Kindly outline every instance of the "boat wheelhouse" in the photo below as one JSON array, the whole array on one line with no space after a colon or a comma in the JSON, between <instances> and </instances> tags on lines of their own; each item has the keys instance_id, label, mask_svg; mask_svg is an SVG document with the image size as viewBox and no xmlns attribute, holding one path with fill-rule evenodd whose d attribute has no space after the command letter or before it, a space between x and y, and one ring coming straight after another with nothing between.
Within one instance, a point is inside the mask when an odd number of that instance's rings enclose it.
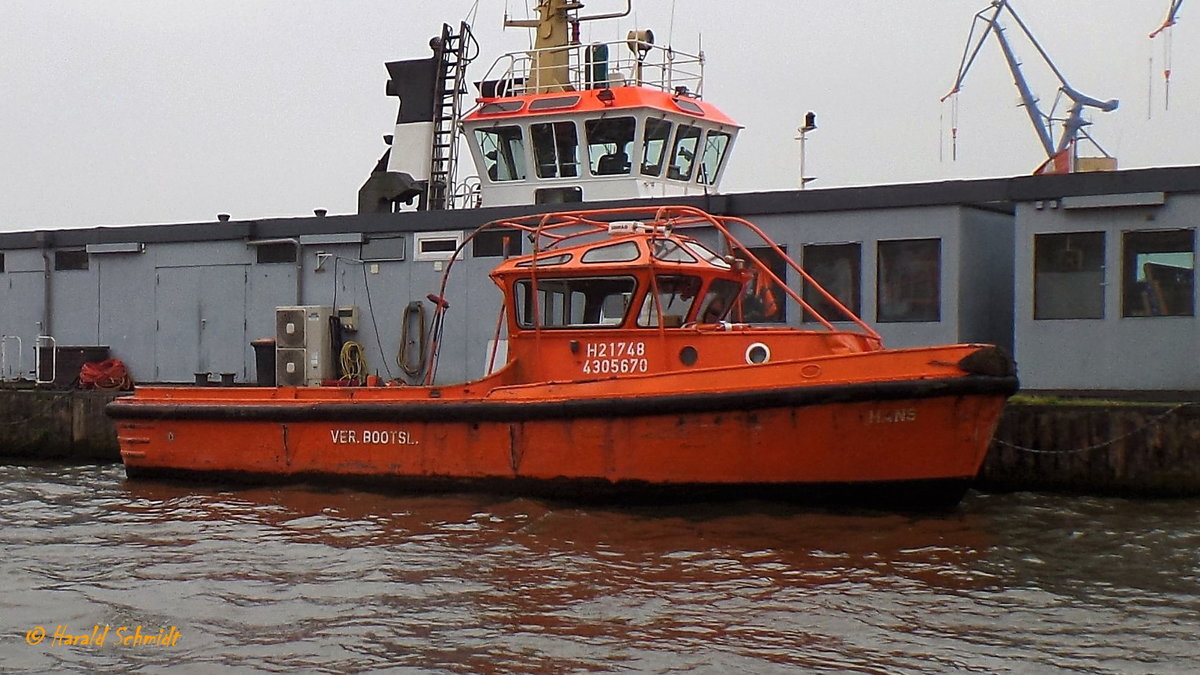
<instances>
[{"instance_id":1,"label":"boat wheelhouse","mask_svg":"<svg viewBox=\"0 0 1200 675\"><path fill-rule=\"evenodd\" d=\"M702 97L704 57L655 44L652 31L631 31L626 40L585 44L578 42L578 22L601 17L581 17L567 12L583 5L556 0L542 3L542 18L532 22L510 21L506 25L537 27L537 41L533 50L500 56L482 80L476 107L463 117L461 124L479 176L481 200L484 206L578 202L717 192L727 159L741 126Z\"/></svg>"}]
</instances>

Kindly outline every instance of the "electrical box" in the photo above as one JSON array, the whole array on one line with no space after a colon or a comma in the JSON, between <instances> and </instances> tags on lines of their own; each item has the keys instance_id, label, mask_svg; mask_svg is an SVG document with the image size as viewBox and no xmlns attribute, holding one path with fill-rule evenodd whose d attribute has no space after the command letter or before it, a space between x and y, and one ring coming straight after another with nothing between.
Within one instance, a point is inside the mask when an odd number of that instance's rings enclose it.
<instances>
[{"instance_id":1,"label":"electrical box","mask_svg":"<svg viewBox=\"0 0 1200 675\"><path fill-rule=\"evenodd\" d=\"M357 332L359 324L359 308L356 306L337 307L337 315L341 325L342 330L349 332Z\"/></svg>"},{"instance_id":2,"label":"electrical box","mask_svg":"<svg viewBox=\"0 0 1200 675\"><path fill-rule=\"evenodd\" d=\"M319 386L323 380L333 378L333 360L331 352L330 322L334 310L328 306L291 306L276 308L276 383L280 386Z\"/></svg>"}]
</instances>

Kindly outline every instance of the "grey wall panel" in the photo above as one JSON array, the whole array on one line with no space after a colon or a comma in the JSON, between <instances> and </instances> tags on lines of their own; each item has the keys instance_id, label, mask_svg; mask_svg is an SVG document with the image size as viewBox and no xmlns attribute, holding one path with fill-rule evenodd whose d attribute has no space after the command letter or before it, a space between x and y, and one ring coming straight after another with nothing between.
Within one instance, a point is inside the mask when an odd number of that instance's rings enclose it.
<instances>
[{"instance_id":1,"label":"grey wall panel","mask_svg":"<svg viewBox=\"0 0 1200 675\"><path fill-rule=\"evenodd\" d=\"M99 282L99 320L98 343L109 346L111 355L123 360L135 382L153 380L155 335L157 330L154 299L154 252L148 249L146 253L91 255L91 264L97 270Z\"/></svg>"},{"instance_id":2,"label":"grey wall panel","mask_svg":"<svg viewBox=\"0 0 1200 675\"><path fill-rule=\"evenodd\" d=\"M1200 390L1200 325L1195 316L1122 317L1122 233L1127 231L1196 228L1195 213L1200 212L1200 194L1168 194L1165 205L1121 208L1063 210L1052 202L1019 204L1016 213L1017 236L1014 249L1016 351L1024 389L1070 390L1113 389L1148 390ZM1034 320L1034 241L1037 234L1099 231L1105 234L1105 290L1103 319Z\"/></svg>"},{"instance_id":3,"label":"grey wall panel","mask_svg":"<svg viewBox=\"0 0 1200 675\"><path fill-rule=\"evenodd\" d=\"M56 271L51 273L51 331L59 346L74 345L99 345L99 273L95 265L89 265L89 269Z\"/></svg>"},{"instance_id":4,"label":"grey wall panel","mask_svg":"<svg viewBox=\"0 0 1200 675\"><path fill-rule=\"evenodd\" d=\"M964 342L981 342L999 345L1011 352L1014 348L1012 323L1013 317L1012 305L1014 284L1013 269L1013 257L1014 227L1012 218L1006 215L974 209L961 209L961 237L958 249L958 282L943 285L949 295L957 292L956 304L946 306L956 308L959 318L958 340Z\"/></svg>"}]
</instances>

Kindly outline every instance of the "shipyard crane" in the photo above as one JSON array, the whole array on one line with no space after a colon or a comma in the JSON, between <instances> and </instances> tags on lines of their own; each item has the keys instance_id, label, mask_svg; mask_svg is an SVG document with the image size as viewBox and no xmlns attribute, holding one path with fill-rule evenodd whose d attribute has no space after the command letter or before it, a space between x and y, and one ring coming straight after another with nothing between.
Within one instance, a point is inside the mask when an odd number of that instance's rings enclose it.
<instances>
[{"instance_id":1,"label":"shipyard crane","mask_svg":"<svg viewBox=\"0 0 1200 675\"><path fill-rule=\"evenodd\" d=\"M1183 0L1172 0L1165 20L1158 28L1149 34L1149 38L1153 39L1165 32L1164 61L1164 106L1169 108L1170 80L1172 69L1171 60L1171 28L1175 25L1177 13Z\"/></svg>"},{"instance_id":2,"label":"shipyard crane","mask_svg":"<svg viewBox=\"0 0 1200 675\"><path fill-rule=\"evenodd\" d=\"M1172 0L1167 16L1161 26L1149 34L1149 38L1154 38L1164 31L1175 25L1177 13L1182 3L1182 0Z\"/></svg>"},{"instance_id":3,"label":"shipyard crane","mask_svg":"<svg viewBox=\"0 0 1200 675\"><path fill-rule=\"evenodd\" d=\"M1080 137L1086 138L1108 159L1113 159L1083 128L1092 123L1083 119L1083 110L1089 107L1108 113L1118 107L1118 100L1101 101L1084 95L1069 85L1066 79L1007 0L993 0L990 6L975 15L954 86L942 101L959 93L966 75L989 34L994 34L1000 46L1025 108L1048 158L1034 173L1066 173L1076 170L1075 159L1076 143ZM1060 83L1058 94L1072 101L1065 118L1057 118L1040 110L1037 100L1023 74L1019 62L1000 22L1000 15L1006 12L1025 35ZM1056 143L1053 138L1054 123L1062 123L1061 135ZM971 40L981 22L985 26L975 41Z\"/></svg>"}]
</instances>

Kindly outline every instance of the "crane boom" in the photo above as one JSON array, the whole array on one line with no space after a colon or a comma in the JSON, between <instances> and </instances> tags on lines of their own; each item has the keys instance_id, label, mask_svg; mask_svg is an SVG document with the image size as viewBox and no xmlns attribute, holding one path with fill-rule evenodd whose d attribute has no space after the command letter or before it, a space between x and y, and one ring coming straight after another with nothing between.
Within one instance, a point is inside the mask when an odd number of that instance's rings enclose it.
<instances>
[{"instance_id":1,"label":"crane boom","mask_svg":"<svg viewBox=\"0 0 1200 675\"><path fill-rule=\"evenodd\" d=\"M1087 137L1105 156L1109 156L1083 129L1088 123L1083 117L1083 110L1089 107L1108 113L1118 107L1119 102L1115 99L1103 101L1084 95L1071 86L1026 25L1016 13L1007 0L993 0L990 6L975 14L954 86L942 100L958 93L970 68L990 33L995 35L1027 112L1049 161L1072 149L1079 136ZM1040 110L1038 101L1023 74L1021 66L1000 22L1000 16L1005 10L1021 30L1059 82L1059 91L1072 102L1065 119L1056 119ZM1057 144L1053 139L1052 127L1055 122L1062 122L1062 131ZM973 42L977 27L982 24L984 28Z\"/></svg>"},{"instance_id":2,"label":"crane boom","mask_svg":"<svg viewBox=\"0 0 1200 675\"><path fill-rule=\"evenodd\" d=\"M1167 16L1161 26L1148 35L1153 39L1161 33L1171 27L1176 23L1176 15L1181 5L1183 0L1172 0Z\"/></svg>"}]
</instances>

